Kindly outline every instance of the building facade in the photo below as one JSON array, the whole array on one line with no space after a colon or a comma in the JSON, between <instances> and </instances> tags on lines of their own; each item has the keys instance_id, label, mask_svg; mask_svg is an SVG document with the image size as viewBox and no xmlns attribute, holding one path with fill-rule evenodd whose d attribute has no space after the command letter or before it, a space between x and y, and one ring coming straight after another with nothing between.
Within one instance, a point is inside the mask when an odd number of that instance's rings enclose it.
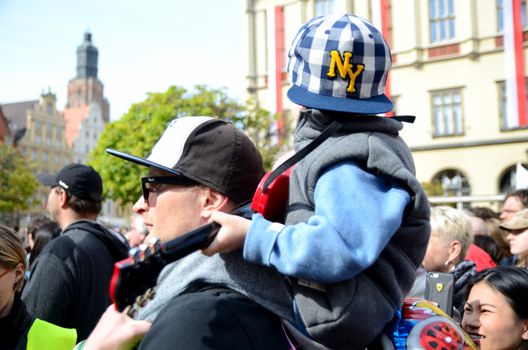
<instances>
[{"instance_id":1,"label":"building facade","mask_svg":"<svg viewBox=\"0 0 528 350\"><path fill-rule=\"evenodd\" d=\"M440 196L472 196L469 200L484 200L474 205L496 205L502 194L515 187L515 167L518 162L528 163L528 134L526 108L526 50L525 41L528 37L526 1L505 0L397 0L309 0L291 1L256 0L247 2L248 50L247 91L256 97L261 106L279 114L283 123L294 122L299 108L289 102L286 95L289 83L286 71L288 48L298 28L311 18L317 15L351 13L367 19L381 30L392 49L393 63L386 92L394 102L396 114L411 114L417 117L415 123L405 126L402 135L414 154L419 181L437 184ZM505 63L513 55L515 59L516 75L512 78ZM513 50L509 44L511 27L516 35ZM513 80L517 88L512 95L508 85ZM510 107L515 97L518 109L514 112ZM507 16L510 9L514 16Z\"/></svg>"},{"instance_id":2,"label":"building facade","mask_svg":"<svg viewBox=\"0 0 528 350\"><path fill-rule=\"evenodd\" d=\"M72 162L72 149L66 144L65 125L61 112L56 107L56 95L49 91L40 96L39 100L5 104L1 106L8 121L11 132L14 136L13 145L18 148L29 164L36 177L39 173L56 173L65 165ZM40 205L29 210L29 214L42 212L45 208L49 190L41 186L35 195Z\"/></svg>"}]
</instances>

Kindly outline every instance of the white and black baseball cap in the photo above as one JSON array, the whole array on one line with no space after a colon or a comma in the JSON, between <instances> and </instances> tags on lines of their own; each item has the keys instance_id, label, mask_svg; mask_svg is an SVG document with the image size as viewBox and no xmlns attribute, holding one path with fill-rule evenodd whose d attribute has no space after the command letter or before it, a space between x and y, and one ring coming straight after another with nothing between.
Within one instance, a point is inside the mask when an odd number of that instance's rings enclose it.
<instances>
[{"instance_id":1,"label":"white and black baseball cap","mask_svg":"<svg viewBox=\"0 0 528 350\"><path fill-rule=\"evenodd\" d=\"M174 119L168 126L161 137L154 146L149 157L145 159L112 149L105 150L110 154L144 166L153 167L166 171L176 176L184 177L211 188L227 196L238 204L251 199L264 172L260 154L250 139L241 131L231 124L219 119L208 117L194 116Z\"/></svg>"}]
</instances>

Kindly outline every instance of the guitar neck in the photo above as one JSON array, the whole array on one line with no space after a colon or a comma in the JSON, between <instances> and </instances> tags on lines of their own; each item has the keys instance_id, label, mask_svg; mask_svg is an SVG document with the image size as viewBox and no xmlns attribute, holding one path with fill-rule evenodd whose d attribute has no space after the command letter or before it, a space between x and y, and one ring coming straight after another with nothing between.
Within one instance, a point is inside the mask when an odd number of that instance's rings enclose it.
<instances>
[{"instance_id":1,"label":"guitar neck","mask_svg":"<svg viewBox=\"0 0 528 350\"><path fill-rule=\"evenodd\" d=\"M160 256L166 264L171 263L209 245L216 235L220 226L216 223L209 223L168 242L160 246Z\"/></svg>"}]
</instances>

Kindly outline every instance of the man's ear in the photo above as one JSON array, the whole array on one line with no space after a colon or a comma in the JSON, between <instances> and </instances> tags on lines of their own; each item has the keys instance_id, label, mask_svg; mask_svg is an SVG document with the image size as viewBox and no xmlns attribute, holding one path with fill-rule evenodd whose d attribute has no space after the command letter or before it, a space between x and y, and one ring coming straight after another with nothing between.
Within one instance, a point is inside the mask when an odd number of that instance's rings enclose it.
<instances>
[{"instance_id":1,"label":"man's ear","mask_svg":"<svg viewBox=\"0 0 528 350\"><path fill-rule=\"evenodd\" d=\"M59 199L58 197L60 207L62 208L66 208L67 206L68 197L68 193L63 189L61 189L59 195Z\"/></svg>"},{"instance_id":2,"label":"man's ear","mask_svg":"<svg viewBox=\"0 0 528 350\"><path fill-rule=\"evenodd\" d=\"M226 211L229 205L229 198L226 196L210 188L205 187L202 188L203 196L202 198L203 202L203 208L202 212L204 217L209 218L212 213L216 211Z\"/></svg>"}]
</instances>

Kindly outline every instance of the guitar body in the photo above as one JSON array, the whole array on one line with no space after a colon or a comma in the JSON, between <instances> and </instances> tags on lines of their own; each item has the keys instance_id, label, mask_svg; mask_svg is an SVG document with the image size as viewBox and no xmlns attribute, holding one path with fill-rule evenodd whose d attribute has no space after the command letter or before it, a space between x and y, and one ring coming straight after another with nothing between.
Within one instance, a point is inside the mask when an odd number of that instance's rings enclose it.
<instances>
[{"instance_id":1,"label":"guitar body","mask_svg":"<svg viewBox=\"0 0 528 350\"><path fill-rule=\"evenodd\" d=\"M266 189L264 185L271 173L271 172L266 173L260 182L255 192L251 205L252 210L261 214L268 220L274 222L284 223L286 209L288 204L289 186L289 179L293 167L291 167L279 175Z\"/></svg>"}]
</instances>

